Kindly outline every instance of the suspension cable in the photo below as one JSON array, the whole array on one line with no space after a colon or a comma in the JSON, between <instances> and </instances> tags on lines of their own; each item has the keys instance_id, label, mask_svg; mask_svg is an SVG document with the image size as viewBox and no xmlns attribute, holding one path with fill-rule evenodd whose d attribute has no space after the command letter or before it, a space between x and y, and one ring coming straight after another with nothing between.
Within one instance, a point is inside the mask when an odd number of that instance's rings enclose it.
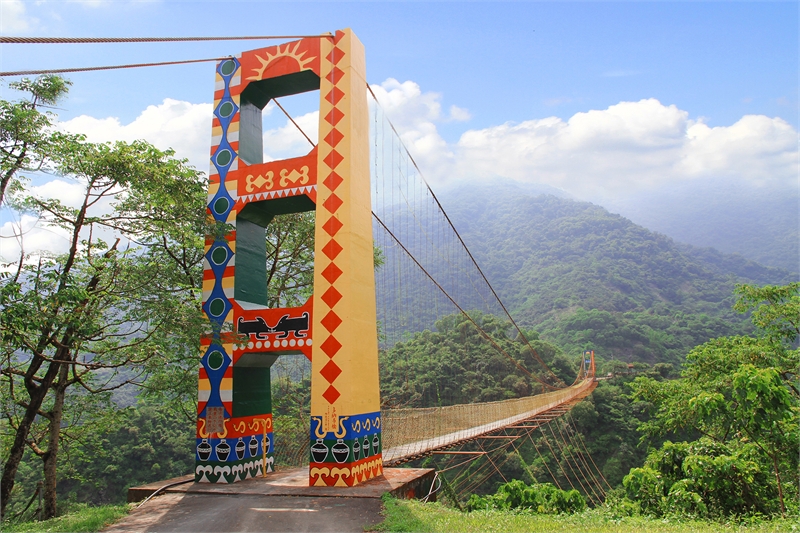
<instances>
[{"instance_id":1,"label":"suspension cable","mask_svg":"<svg viewBox=\"0 0 800 533\"><path fill-rule=\"evenodd\" d=\"M586 476L586 465L585 460L579 454L571 454L573 462L576 467L578 472L594 495L597 497L599 502L602 502L603 498L601 496L591 483L592 479ZM569 438L569 434L567 434L567 438L565 438L560 424L556 424L556 428L560 437L564 443L564 448L565 452L570 450L572 443ZM600 492L604 495L601 487ZM585 464L583 469L581 463ZM573 450L576 447L572 446Z\"/></svg>"},{"instance_id":2,"label":"suspension cable","mask_svg":"<svg viewBox=\"0 0 800 533\"><path fill-rule=\"evenodd\" d=\"M582 435L575 425L575 421L570 418L572 417L571 413L567 413L567 422L572 424L575 430L576 435L578 436L578 440L583 449L586 453L600 477L609 489L613 490L613 488L608 482L602 472L597 466L593 459L593 458L586 445Z\"/></svg>"},{"instance_id":3,"label":"suspension cable","mask_svg":"<svg viewBox=\"0 0 800 533\"><path fill-rule=\"evenodd\" d=\"M443 208L438 198L432 190L418 165L403 142L394 125L388 119L386 119L396 136L427 189L434 200L472 262L509 319L516 329L525 343L542 366L556 378L557 382L566 387L566 383L553 372L544 362L523 333L499 297L463 240L463 239L453 224L451 220ZM369 84L366 84L367 89L379 107L381 105Z\"/></svg>"},{"instance_id":4,"label":"suspension cable","mask_svg":"<svg viewBox=\"0 0 800 533\"><path fill-rule=\"evenodd\" d=\"M536 445L535 441L532 436L533 430L528 433L528 438L539 456L540 459L544 465L554 482L557 487L561 490L561 487L557 479L551 470L545 459L541 453Z\"/></svg>"},{"instance_id":5,"label":"suspension cable","mask_svg":"<svg viewBox=\"0 0 800 533\"><path fill-rule=\"evenodd\" d=\"M559 389L547 383L537 376L533 374L526 369L491 338L460 305L459 305L417 260L410 252L397 238L378 216L373 212L373 216L377 221L392 238L409 257L437 287L476 328L481 335L487 340L502 354L507 358L520 370L543 385L555 390Z\"/></svg>"},{"instance_id":6,"label":"suspension cable","mask_svg":"<svg viewBox=\"0 0 800 533\"><path fill-rule=\"evenodd\" d=\"M570 414L568 413L564 416L564 421L567 426L563 430L569 444L573 449L577 451L577 456L583 466L584 471L588 472L589 476L599 491L601 499L605 498L606 493L603 486L593 472L580 447L575 445L574 432L571 436L570 430L574 431L566 417ZM562 431L562 427L558 427L560 434ZM587 482L591 481L587 477Z\"/></svg>"},{"instance_id":7,"label":"suspension cable","mask_svg":"<svg viewBox=\"0 0 800 533\"><path fill-rule=\"evenodd\" d=\"M549 450L550 450L552 457L555 459L556 463L567 481L572 488L575 489L575 487L565 470L560 461L559 463L558 457L555 453L544 431L542 426L540 424L539 429ZM549 424L544 425L550 425Z\"/></svg>"},{"instance_id":8,"label":"suspension cable","mask_svg":"<svg viewBox=\"0 0 800 533\"><path fill-rule=\"evenodd\" d=\"M550 431L562 457L564 461L572 472L581 487L588 498L594 503L594 499L591 494L586 488L581 480L582 474L580 476L574 472L575 470L569 460L568 456L565 452L563 448L556 437L555 433L548 422L547 426Z\"/></svg>"},{"instance_id":9,"label":"suspension cable","mask_svg":"<svg viewBox=\"0 0 800 533\"><path fill-rule=\"evenodd\" d=\"M283 107L278 101L278 99L273 97L272 100L276 105L284 114L311 145L312 147L316 147L316 145L305 132L297 123L294 119Z\"/></svg>"},{"instance_id":10,"label":"suspension cable","mask_svg":"<svg viewBox=\"0 0 800 533\"><path fill-rule=\"evenodd\" d=\"M163 62L158 62L104 66L76 68L54 69L16 71L0 72L0 76L42 75L43 74L57 74L81 72L100 71L123 69L146 67L187 64L205 62L219 61L229 59L229 57L218 57L212 58L187 60Z\"/></svg>"},{"instance_id":11,"label":"suspension cable","mask_svg":"<svg viewBox=\"0 0 800 533\"><path fill-rule=\"evenodd\" d=\"M234 36L181 37L132 37L110 38L80 38L58 37L0 37L0 44L87 44L110 43L143 43L166 42L185 42L218 41L255 40L286 39L323 38L333 38L331 32L326 34L312 35Z\"/></svg>"}]
</instances>

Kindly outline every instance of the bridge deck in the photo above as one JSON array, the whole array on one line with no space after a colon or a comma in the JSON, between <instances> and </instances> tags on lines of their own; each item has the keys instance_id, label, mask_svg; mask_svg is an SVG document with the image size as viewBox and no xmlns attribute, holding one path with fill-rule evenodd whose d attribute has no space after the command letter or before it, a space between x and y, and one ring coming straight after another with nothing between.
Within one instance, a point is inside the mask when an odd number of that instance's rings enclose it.
<instances>
[{"instance_id":1,"label":"bridge deck","mask_svg":"<svg viewBox=\"0 0 800 533\"><path fill-rule=\"evenodd\" d=\"M458 405L438 408L385 410L382 415L385 445L382 453L384 466L395 465L424 456L434 451L444 449L489 433L524 422L563 405L572 403L588 395L597 386L593 379L588 379L580 383L564 389L526 398L479 404ZM419 439L429 435L434 437Z\"/></svg>"}]
</instances>

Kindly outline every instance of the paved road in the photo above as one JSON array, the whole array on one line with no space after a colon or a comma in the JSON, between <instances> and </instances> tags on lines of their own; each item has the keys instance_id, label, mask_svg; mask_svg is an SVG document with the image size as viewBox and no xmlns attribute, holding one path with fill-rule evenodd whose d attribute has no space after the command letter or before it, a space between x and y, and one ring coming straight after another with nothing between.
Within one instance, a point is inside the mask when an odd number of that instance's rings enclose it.
<instances>
[{"instance_id":1,"label":"paved road","mask_svg":"<svg viewBox=\"0 0 800 533\"><path fill-rule=\"evenodd\" d=\"M190 494L168 494L156 497L121 521L104 531L108 533L161 533L184 532L200 533L233 532L270 532L363 533L367 527L383 521L381 501L376 498L302 497L285 496Z\"/></svg>"}]
</instances>

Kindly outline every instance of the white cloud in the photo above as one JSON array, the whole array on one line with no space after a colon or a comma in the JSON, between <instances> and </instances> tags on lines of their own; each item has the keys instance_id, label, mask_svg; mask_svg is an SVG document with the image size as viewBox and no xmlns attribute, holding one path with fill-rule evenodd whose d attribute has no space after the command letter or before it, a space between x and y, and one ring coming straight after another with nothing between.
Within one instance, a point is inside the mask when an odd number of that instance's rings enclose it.
<instances>
[{"instance_id":1,"label":"white cloud","mask_svg":"<svg viewBox=\"0 0 800 533\"><path fill-rule=\"evenodd\" d=\"M21 246L24 246L25 255L37 256L43 253L54 253L58 254L68 252L71 240L69 233L64 229L56 227L49 227L41 222L38 218L30 215L23 215L18 221L8 221L0 226L0 260L4 263L16 263L19 259Z\"/></svg>"},{"instance_id":2,"label":"white cloud","mask_svg":"<svg viewBox=\"0 0 800 533\"><path fill-rule=\"evenodd\" d=\"M68 207L77 208L81 206L85 196L86 190L86 186L74 181L66 181L62 179L54 179L40 185L27 187L28 191L34 196L38 198L47 199L57 198L63 204Z\"/></svg>"},{"instance_id":3,"label":"white cloud","mask_svg":"<svg viewBox=\"0 0 800 533\"><path fill-rule=\"evenodd\" d=\"M160 149L173 148L178 158L187 158L191 164L200 171L208 172L211 135L212 104L208 103L197 104L166 98L161 104L148 106L133 122L123 125L117 117L111 117L100 119L83 115L59 124L66 131L85 134L90 142L103 142L119 140L130 142L136 140L144 139Z\"/></svg>"},{"instance_id":4,"label":"white cloud","mask_svg":"<svg viewBox=\"0 0 800 533\"><path fill-rule=\"evenodd\" d=\"M716 127L712 128L701 122L694 124L687 129L687 139L684 156L676 167L690 177L714 176L731 176L735 175L757 184L761 184L771 181L780 181L797 180L798 170L797 132L785 121L779 118L771 118L761 115L746 115L730 127Z\"/></svg>"},{"instance_id":5,"label":"white cloud","mask_svg":"<svg viewBox=\"0 0 800 533\"><path fill-rule=\"evenodd\" d=\"M456 143L447 143L438 132L437 124L470 118L466 110L453 106L443 112L440 93L424 92L415 82L390 79L372 87L384 114L393 122L403 141L430 182L443 182L501 176L558 187L581 199L596 201L681 181L724 178L749 182L791 183L798 176L797 130L780 118L749 115L728 126L709 127L701 116L694 118L674 105L665 105L655 99L619 103L604 109L580 112L567 119L548 117L466 131ZM187 157L200 170L207 171L212 106L165 99L161 105L148 107L132 123L124 125L116 118L99 119L83 116L63 123L64 129L86 133L91 140L146 139L160 148L174 147L179 157ZM264 132L265 161L299 155L308 151L307 142L288 120L279 127ZM295 118L305 132L315 141L318 129L318 111Z\"/></svg>"},{"instance_id":6,"label":"white cloud","mask_svg":"<svg viewBox=\"0 0 800 533\"><path fill-rule=\"evenodd\" d=\"M26 6L22 0L0 0L0 33L7 35L11 35L31 31L34 27L38 25L38 19L29 16L26 12Z\"/></svg>"},{"instance_id":7,"label":"white cloud","mask_svg":"<svg viewBox=\"0 0 800 533\"><path fill-rule=\"evenodd\" d=\"M268 130L263 132L264 161L270 161L303 155L308 153L312 148L308 141L293 123L287 119L285 124L281 127ZM319 123L319 111L314 111L298 117L293 117L299 127L315 144L318 137ZM264 109L265 114L271 113L273 106L269 105Z\"/></svg>"},{"instance_id":8,"label":"white cloud","mask_svg":"<svg viewBox=\"0 0 800 533\"><path fill-rule=\"evenodd\" d=\"M782 119L762 116L745 116L733 125L710 128L700 120L691 120L686 112L673 105L665 106L653 98L636 102L622 102L606 109L574 114L568 121L553 117L497 126L465 132L453 148L455 165L450 175L483 178L500 175L523 181L544 183L561 188L580 198L595 201L604 197L646 189L677 181L724 177L733 180L787 183L798 178L797 132Z\"/></svg>"},{"instance_id":9,"label":"white cloud","mask_svg":"<svg viewBox=\"0 0 800 533\"><path fill-rule=\"evenodd\" d=\"M452 121L467 121L472 118L468 110L451 104L449 118Z\"/></svg>"},{"instance_id":10,"label":"white cloud","mask_svg":"<svg viewBox=\"0 0 800 533\"><path fill-rule=\"evenodd\" d=\"M452 164L453 154L444 139L439 135L436 124L447 119L442 113L440 101L441 95L433 92L423 93L418 84L412 81L400 82L391 77L381 84L371 86L384 114L395 126L403 142L422 169L426 176L443 175ZM457 108L455 112L451 109L451 116L464 118L467 111Z\"/></svg>"}]
</instances>

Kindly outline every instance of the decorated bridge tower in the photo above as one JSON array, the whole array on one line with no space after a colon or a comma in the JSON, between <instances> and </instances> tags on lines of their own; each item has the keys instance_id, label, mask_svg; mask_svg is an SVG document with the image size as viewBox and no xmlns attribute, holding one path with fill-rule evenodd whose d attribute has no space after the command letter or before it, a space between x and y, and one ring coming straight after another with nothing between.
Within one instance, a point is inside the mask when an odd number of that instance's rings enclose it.
<instances>
[{"instance_id":1,"label":"decorated bridge tower","mask_svg":"<svg viewBox=\"0 0 800 533\"><path fill-rule=\"evenodd\" d=\"M230 483L273 471L274 443L280 434L273 435L269 368L281 355L302 354L312 361L309 483L313 486L352 486L382 474L380 405L377 348L376 311L369 185L369 134L364 48L351 30L344 30L330 36L309 38L244 53L217 63L207 212L222 228L206 239L203 304L214 333L202 339L195 476L199 482ZM276 215L315 211L315 244L313 296L299 308L268 308L265 229ZM263 163L261 112L271 99L316 90L320 91L319 139L307 156Z\"/></svg>"}]
</instances>

